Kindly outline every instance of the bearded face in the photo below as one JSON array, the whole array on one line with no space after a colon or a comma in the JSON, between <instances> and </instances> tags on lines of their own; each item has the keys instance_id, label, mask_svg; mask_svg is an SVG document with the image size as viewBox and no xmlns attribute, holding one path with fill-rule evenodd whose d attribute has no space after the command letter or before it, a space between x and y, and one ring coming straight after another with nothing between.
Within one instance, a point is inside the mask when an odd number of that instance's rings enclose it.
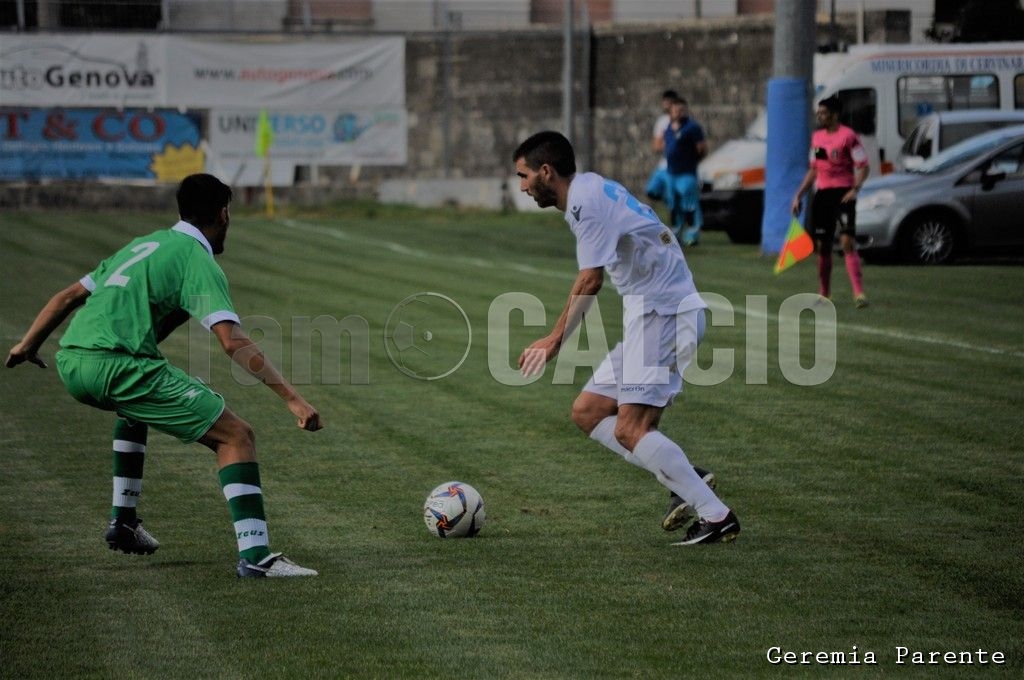
<instances>
[{"instance_id":1,"label":"bearded face","mask_svg":"<svg viewBox=\"0 0 1024 680\"><path fill-rule=\"evenodd\" d=\"M526 166L525 159L521 158L516 161L516 169L517 175L520 179L520 190L527 193L533 198L539 207L544 208L557 205L557 195L555 189L543 178L551 173L544 165L538 170L533 170Z\"/></svg>"}]
</instances>

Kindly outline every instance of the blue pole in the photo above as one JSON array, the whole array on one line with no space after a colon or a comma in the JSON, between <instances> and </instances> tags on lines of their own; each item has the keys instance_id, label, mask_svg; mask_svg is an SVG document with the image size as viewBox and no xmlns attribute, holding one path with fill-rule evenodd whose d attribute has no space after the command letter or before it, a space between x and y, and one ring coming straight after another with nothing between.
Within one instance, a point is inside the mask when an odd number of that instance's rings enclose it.
<instances>
[{"instance_id":1,"label":"blue pole","mask_svg":"<svg viewBox=\"0 0 1024 680\"><path fill-rule=\"evenodd\" d=\"M767 141L764 209L762 221L762 233L761 250L764 255L776 255L781 251L791 218L791 201L808 168L809 132L808 125L810 108L807 98L807 83L804 78L770 78L767 93Z\"/></svg>"}]
</instances>

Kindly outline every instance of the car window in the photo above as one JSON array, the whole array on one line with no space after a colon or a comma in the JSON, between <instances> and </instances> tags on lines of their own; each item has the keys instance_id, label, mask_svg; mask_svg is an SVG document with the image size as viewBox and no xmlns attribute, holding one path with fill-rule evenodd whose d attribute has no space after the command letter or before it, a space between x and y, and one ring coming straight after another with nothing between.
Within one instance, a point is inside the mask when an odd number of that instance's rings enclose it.
<instances>
[{"instance_id":1,"label":"car window","mask_svg":"<svg viewBox=\"0 0 1024 680\"><path fill-rule=\"evenodd\" d=\"M990 167L990 172L1004 172L1009 177L1018 176L1022 175L1022 155L1024 155L1024 142L1002 152L993 158Z\"/></svg>"},{"instance_id":2,"label":"car window","mask_svg":"<svg viewBox=\"0 0 1024 680\"><path fill-rule=\"evenodd\" d=\"M944 149L968 138L996 129L1010 125L1018 125L1023 121L984 121L953 123L947 123L942 126L940 134L940 149Z\"/></svg>"},{"instance_id":3,"label":"car window","mask_svg":"<svg viewBox=\"0 0 1024 680\"><path fill-rule=\"evenodd\" d=\"M917 167L914 172L929 174L942 171L960 164L1003 144L1010 139L1011 135L1001 135L997 133L991 133L978 137L973 137L941 151Z\"/></svg>"},{"instance_id":4,"label":"car window","mask_svg":"<svg viewBox=\"0 0 1024 680\"><path fill-rule=\"evenodd\" d=\"M897 80L897 110L899 131L901 135L907 135L921 117L935 111L986 108L1000 108L997 77L991 74L966 74L962 75L921 76L904 76Z\"/></svg>"}]
</instances>

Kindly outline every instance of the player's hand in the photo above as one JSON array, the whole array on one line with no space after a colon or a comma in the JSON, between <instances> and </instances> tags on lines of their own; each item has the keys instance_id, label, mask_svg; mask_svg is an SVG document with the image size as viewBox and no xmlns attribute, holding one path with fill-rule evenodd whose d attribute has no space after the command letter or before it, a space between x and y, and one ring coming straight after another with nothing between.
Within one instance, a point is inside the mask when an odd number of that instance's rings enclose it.
<instances>
[{"instance_id":1,"label":"player's hand","mask_svg":"<svg viewBox=\"0 0 1024 680\"><path fill-rule=\"evenodd\" d=\"M856 202L858 193L856 189L850 189L843 197L840 202L843 203Z\"/></svg>"},{"instance_id":2,"label":"player's hand","mask_svg":"<svg viewBox=\"0 0 1024 680\"><path fill-rule=\"evenodd\" d=\"M801 209L801 200L795 197L791 204L791 212L794 217L798 217L800 213Z\"/></svg>"},{"instance_id":3,"label":"player's hand","mask_svg":"<svg viewBox=\"0 0 1024 680\"><path fill-rule=\"evenodd\" d=\"M524 350L519 358L518 363L521 373L525 377L531 377L542 373L546 364L557 352L557 344L556 340L552 340L549 336L536 341L529 346Z\"/></svg>"},{"instance_id":4,"label":"player's hand","mask_svg":"<svg viewBox=\"0 0 1024 680\"><path fill-rule=\"evenodd\" d=\"M298 398L288 402L289 410L296 416L298 427L308 431L316 431L322 429L323 425L320 419L320 415L316 409L299 396Z\"/></svg>"},{"instance_id":5,"label":"player's hand","mask_svg":"<svg viewBox=\"0 0 1024 680\"><path fill-rule=\"evenodd\" d=\"M11 349L5 363L6 368L12 368L22 363L27 362L32 363L41 368L47 368L47 364L33 351L28 351L17 346Z\"/></svg>"}]
</instances>

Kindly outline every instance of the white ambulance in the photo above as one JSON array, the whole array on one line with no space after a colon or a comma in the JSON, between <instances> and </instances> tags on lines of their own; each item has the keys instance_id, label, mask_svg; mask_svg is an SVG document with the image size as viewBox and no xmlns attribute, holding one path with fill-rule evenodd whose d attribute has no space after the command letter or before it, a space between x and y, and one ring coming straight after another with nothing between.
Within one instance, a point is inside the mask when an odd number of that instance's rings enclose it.
<instances>
[{"instance_id":1,"label":"white ambulance","mask_svg":"<svg viewBox=\"0 0 1024 680\"><path fill-rule=\"evenodd\" d=\"M858 132L871 157L871 175L890 173L904 141L921 118L935 111L967 109L1024 109L1024 42L924 45L859 45L842 54L815 55L815 105L823 98L834 95L843 102L842 122ZM734 242L759 242L763 207L767 124L763 112L748 130L745 139L728 141L699 164L702 209L706 228L726 230Z\"/></svg>"}]
</instances>

